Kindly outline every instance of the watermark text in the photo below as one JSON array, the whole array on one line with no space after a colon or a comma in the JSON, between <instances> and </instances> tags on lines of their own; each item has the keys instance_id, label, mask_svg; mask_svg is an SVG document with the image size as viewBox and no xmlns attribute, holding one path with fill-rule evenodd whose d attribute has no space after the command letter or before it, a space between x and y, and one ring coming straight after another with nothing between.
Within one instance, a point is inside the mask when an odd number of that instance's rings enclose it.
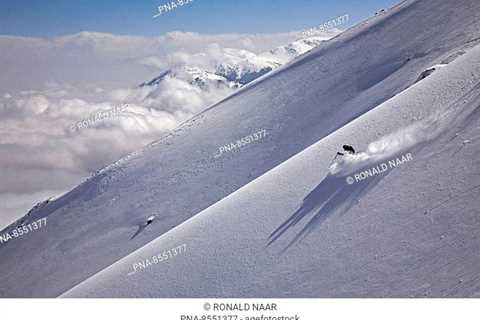
<instances>
[{"instance_id":1,"label":"watermark text","mask_svg":"<svg viewBox=\"0 0 480 320\"><path fill-rule=\"evenodd\" d=\"M382 173L400 166L405 163L414 160L411 153L406 154L398 157L394 159L389 160L369 169L356 173L352 176L348 176L346 179L346 182L351 185L357 182L360 182L370 177L382 174Z\"/></svg>"},{"instance_id":2,"label":"watermark text","mask_svg":"<svg viewBox=\"0 0 480 320\"><path fill-rule=\"evenodd\" d=\"M5 243L12 239L21 237L22 235L30 233L28 232L33 232L41 228L46 226L47 220L46 216L45 218L40 219L31 223L24 225L18 226L12 230L4 234L0 235L0 243Z\"/></svg>"},{"instance_id":3,"label":"watermark text","mask_svg":"<svg viewBox=\"0 0 480 320\"><path fill-rule=\"evenodd\" d=\"M260 140L266 137L267 133L266 129L263 129L244 137L236 141L222 146L218 148L218 153L214 155L214 158L217 158L221 156L225 153L238 150L243 147L247 145Z\"/></svg>"},{"instance_id":4,"label":"watermark text","mask_svg":"<svg viewBox=\"0 0 480 320\"><path fill-rule=\"evenodd\" d=\"M173 11L174 10L181 6L186 5L193 2L193 0L177 0L175 1L171 1L163 4L157 7L158 11L158 13L157 14L152 17L155 18L156 18L167 12Z\"/></svg>"},{"instance_id":5,"label":"watermark text","mask_svg":"<svg viewBox=\"0 0 480 320\"><path fill-rule=\"evenodd\" d=\"M156 255L141 261L132 264L132 271L126 275L131 276L139 271L144 270L154 265L171 259L176 256L177 256L186 252L187 244L183 244L176 247L162 252Z\"/></svg>"},{"instance_id":6,"label":"watermark text","mask_svg":"<svg viewBox=\"0 0 480 320\"><path fill-rule=\"evenodd\" d=\"M347 23L349 19L349 14L344 14L346 15L339 16L322 24L318 26L307 29L302 32L302 37L307 37L317 35L320 33L328 31L328 30L343 24Z\"/></svg>"},{"instance_id":7,"label":"watermark text","mask_svg":"<svg viewBox=\"0 0 480 320\"><path fill-rule=\"evenodd\" d=\"M106 111L100 111L95 113L91 115L86 119L79 121L74 124L70 126L70 132L74 132L81 129L85 129L99 122L107 119L116 117L125 110L128 106L128 104L117 107L114 107L113 109Z\"/></svg>"}]
</instances>

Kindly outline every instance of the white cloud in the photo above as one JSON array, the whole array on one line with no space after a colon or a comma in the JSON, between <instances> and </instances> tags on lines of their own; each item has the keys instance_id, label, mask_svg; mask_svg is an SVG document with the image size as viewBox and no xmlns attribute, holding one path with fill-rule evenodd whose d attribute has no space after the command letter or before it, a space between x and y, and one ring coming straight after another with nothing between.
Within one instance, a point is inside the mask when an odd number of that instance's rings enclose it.
<instances>
[{"instance_id":1,"label":"white cloud","mask_svg":"<svg viewBox=\"0 0 480 320\"><path fill-rule=\"evenodd\" d=\"M204 53L211 47L216 45L222 48L244 49L257 53L276 47L294 40L298 33L267 34L250 35L244 34L203 35L196 33L173 32L157 37L123 36L91 32L82 32L77 34L49 39L0 36L0 64L2 72L0 76L0 95L11 94L24 90L45 90L52 83L93 90L97 87L108 89L119 87L130 87L155 76L161 68L165 68L182 59L191 59L191 55Z\"/></svg>"},{"instance_id":2,"label":"white cloud","mask_svg":"<svg viewBox=\"0 0 480 320\"><path fill-rule=\"evenodd\" d=\"M0 228L25 214L35 203L70 189L93 172L126 154L151 142L200 111L229 94L233 90L224 86L212 87L205 91L191 85L184 79L167 78L155 87L137 87L139 83L150 80L168 67L187 63L207 68L212 66L214 59L221 59L230 48L244 49L257 53L288 43L296 37L296 33L253 35L230 34L222 35L208 35L174 32L151 38L84 32L78 34L50 39L43 39L0 36L0 129L0 214ZM73 132L69 130L72 125L100 110L107 110L126 103L130 105L118 116L96 122L93 126Z\"/></svg>"}]
</instances>

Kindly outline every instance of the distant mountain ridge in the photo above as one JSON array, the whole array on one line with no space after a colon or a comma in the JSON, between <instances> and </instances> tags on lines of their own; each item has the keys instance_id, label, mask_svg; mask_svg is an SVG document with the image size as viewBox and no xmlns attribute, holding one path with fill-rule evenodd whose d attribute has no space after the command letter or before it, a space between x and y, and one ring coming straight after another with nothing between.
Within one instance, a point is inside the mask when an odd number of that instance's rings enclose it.
<instances>
[{"instance_id":1,"label":"distant mountain ridge","mask_svg":"<svg viewBox=\"0 0 480 320\"><path fill-rule=\"evenodd\" d=\"M161 83L161 81L167 78L174 78L183 80L194 86L207 90L212 87L216 87L221 86L229 88L239 88L249 83L271 71L291 61L301 55L311 50L330 38L330 36L314 36L300 39L286 45L258 54L245 50L226 48L222 50L222 61L217 58L210 70L203 68L194 64L190 65L186 64L168 69L149 81L141 83L138 87L152 87Z\"/></svg>"}]
</instances>

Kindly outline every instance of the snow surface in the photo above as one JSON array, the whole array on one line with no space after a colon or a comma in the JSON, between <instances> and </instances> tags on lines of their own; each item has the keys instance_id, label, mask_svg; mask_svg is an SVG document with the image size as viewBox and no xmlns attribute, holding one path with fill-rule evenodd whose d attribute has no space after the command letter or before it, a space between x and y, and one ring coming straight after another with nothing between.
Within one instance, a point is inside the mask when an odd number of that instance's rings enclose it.
<instances>
[{"instance_id":1,"label":"snow surface","mask_svg":"<svg viewBox=\"0 0 480 320\"><path fill-rule=\"evenodd\" d=\"M480 294L479 270L480 224L477 195L480 195L480 161L475 155L480 149L480 45L436 74L363 115L214 205L66 293L67 297L349 297L433 297L474 296ZM384 174L353 185L346 184L345 175L407 153L413 153L413 160ZM342 174L332 175L328 169L332 156L345 139L367 150L352 161L355 165ZM133 264L174 247L186 243L188 253L127 276ZM470 138L473 144L459 152L464 138Z\"/></svg>"},{"instance_id":2,"label":"snow surface","mask_svg":"<svg viewBox=\"0 0 480 320\"><path fill-rule=\"evenodd\" d=\"M480 1L421 0L404 2L383 14L359 24L292 62L258 79L185 123L171 134L106 168L67 194L34 211L23 219L27 222L48 215L48 225L40 231L0 246L0 260L4 271L0 276L0 296L36 297L65 296L137 296L192 297L273 296L277 297L326 296L478 296L478 203L475 186L478 181L478 109L480 15ZM377 150L383 150L388 156L411 150L414 159L389 172L352 185L346 185L344 173L373 165L386 158L374 156L375 161L351 166L347 163L340 171L330 172L332 158L345 142L370 156ZM133 263L186 244L184 253L129 276ZM215 159L220 147L265 128L268 137ZM414 83L423 71L435 64L448 64L421 81ZM141 225L153 214L156 221L137 234ZM394 149L384 148L385 142L397 145Z\"/></svg>"}]
</instances>

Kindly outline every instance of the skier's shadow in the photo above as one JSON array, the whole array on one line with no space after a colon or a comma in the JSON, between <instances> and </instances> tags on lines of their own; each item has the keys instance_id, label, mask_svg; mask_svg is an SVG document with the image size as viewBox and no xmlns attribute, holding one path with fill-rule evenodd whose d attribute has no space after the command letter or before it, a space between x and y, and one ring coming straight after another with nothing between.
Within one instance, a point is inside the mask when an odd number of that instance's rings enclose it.
<instances>
[{"instance_id":1,"label":"skier's shadow","mask_svg":"<svg viewBox=\"0 0 480 320\"><path fill-rule=\"evenodd\" d=\"M302 239L306 236L314 229L320 225L333 213L337 211L340 215L346 213L349 209L355 205L357 199L371 190L389 171L370 177L358 182L355 181L351 184L348 183L345 176L337 176L329 174L305 197L301 206L295 213L270 234L267 246L269 246L281 237L286 231L295 226L305 218L310 215L310 219L288 245L285 250L298 241ZM361 172L378 164L371 164L363 168L357 170L356 172Z\"/></svg>"},{"instance_id":2,"label":"skier's shadow","mask_svg":"<svg viewBox=\"0 0 480 320\"><path fill-rule=\"evenodd\" d=\"M130 239L131 240L133 239L141 233L148 225L149 224L143 223L139 224L137 224L138 229L137 230L135 233Z\"/></svg>"}]
</instances>

